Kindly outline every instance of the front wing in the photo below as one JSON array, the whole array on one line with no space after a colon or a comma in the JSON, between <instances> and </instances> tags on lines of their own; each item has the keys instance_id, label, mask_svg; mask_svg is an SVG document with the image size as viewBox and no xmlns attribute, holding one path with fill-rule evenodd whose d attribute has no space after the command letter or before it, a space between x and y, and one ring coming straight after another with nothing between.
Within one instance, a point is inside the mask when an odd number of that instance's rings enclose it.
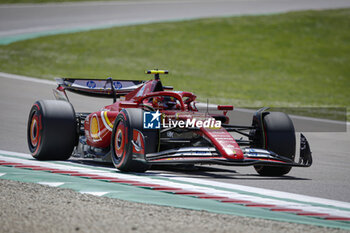
<instances>
[{"instance_id":1,"label":"front wing","mask_svg":"<svg viewBox=\"0 0 350 233\"><path fill-rule=\"evenodd\" d=\"M167 165L174 164L218 164L232 166L266 165L271 166L285 166L306 167L310 167L312 163L312 159L311 152L308 141L306 139L303 134L301 134L300 141L300 154L299 161L295 162L291 159L277 154L273 152L264 149L246 148L242 149L244 156L243 160L228 159L221 156L214 147L189 147L177 149L173 149L145 155L147 163L156 165L157 164Z\"/></svg>"}]
</instances>

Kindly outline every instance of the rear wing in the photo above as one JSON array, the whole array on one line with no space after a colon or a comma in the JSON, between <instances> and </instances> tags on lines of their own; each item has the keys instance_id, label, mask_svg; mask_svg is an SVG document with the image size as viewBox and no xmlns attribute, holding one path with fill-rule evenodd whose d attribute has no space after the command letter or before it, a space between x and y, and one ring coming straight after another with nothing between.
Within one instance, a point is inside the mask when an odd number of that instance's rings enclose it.
<instances>
[{"instance_id":1,"label":"rear wing","mask_svg":"<svg viewBox=\"0 0 350 233\"><path fill-rule=\"evenodd\" d=\"M145 82L140 80L113 80L109 78L105 80L89 79L79 79L59 78L55 78L58 85L58 90L66 90L78 94L96 97L111 98L117 98L121 96L124 96L134 90L141 86Z\"/></svg>"}]
</instances>

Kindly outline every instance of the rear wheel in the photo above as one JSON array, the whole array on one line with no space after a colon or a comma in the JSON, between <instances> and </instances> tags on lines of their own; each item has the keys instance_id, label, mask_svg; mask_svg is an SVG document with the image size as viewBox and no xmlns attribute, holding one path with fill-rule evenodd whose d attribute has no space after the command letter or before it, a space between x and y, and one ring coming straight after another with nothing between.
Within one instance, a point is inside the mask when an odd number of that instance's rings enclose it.
<instances>
[{"instance_id":1,"label":"rear wheel","mask_svg":"<svg viewBox=\"0 0 350 233\"><path fill-rule=\"evenodd\" d=\"M65 160L70 157L78 139L77 130L77 124L73 107L70 103L64 101L50 100L42 100L35 102L31 109L28 120L27 131L27 138L29 149L33 157L39 160Z\"/></svg>"},{"instance_id":2,"label":"rear wheel","mask_svg":"<svg viewBox=\"0 0 350 233\"><path fill-rule=\"evenodd\" d=\"M264 132L263 137L263 141L265 141L265 149L276 153L277 154L294 160L296 143L295 134L293 123L287 114L280 112L271 112L263 116L265 117L263 119ZM265 166L254 166L255 170L261 175L266 176L281 176L286 174L290 172L291 167Z\"/></svg>"},{"instance_id":3,"label":"rear wheel","mask_svg":"<svg viewBox=\"0 0 350 233\"><path fill-rule=\"evenodd\" d=\"M122 171L131 172L144 172L151 167L149 166L145 160L145 154L155 152L158 150L159 140L159 131L155 129L143 129L143 110L135 108L136 109L123 109L117 117L114 123L112 134L111 142L112 160L115 167Z\"/></svg>"}]
</instances>

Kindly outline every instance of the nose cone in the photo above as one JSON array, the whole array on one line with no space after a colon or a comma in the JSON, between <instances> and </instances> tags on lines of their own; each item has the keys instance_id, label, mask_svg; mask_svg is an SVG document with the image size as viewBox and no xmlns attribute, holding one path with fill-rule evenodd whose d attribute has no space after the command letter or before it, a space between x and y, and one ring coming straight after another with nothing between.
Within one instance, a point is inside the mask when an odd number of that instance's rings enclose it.
<instances>
[{"instance_id":1,"label":"nose cone","mask_svg":"<svg viewBox=\"0 0 350 233\"><path fill-rule=\"evenodd\" d=\"M201 129L204 134L210 139L214 146L215 146L222 156L228 159L243 160L244 158L243 152L235 140L230 133L226 131L222 126L220 129L216 129L204 128Z\"/></svg>"}]
</instances>

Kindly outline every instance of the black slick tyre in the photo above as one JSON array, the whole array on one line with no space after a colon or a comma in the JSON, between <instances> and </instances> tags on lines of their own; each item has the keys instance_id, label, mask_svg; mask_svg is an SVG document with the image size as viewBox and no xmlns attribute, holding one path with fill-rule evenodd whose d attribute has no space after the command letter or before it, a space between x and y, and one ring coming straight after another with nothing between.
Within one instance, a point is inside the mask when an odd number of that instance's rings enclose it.
<instances>
[{"instance_id":1,"label":"black slick tyre","mask_svg":"<svg viewBox=\"0 0 350 233\"><path fill-rule=\"evenodd\" d=\"M158 150L159 140L159 130L153 129L143 129L143 116L144 110L136 108L132 108L130 109L124 109L120 112L115 121L112 133L111 142L111 155L114 166L119 170L127 172L144 172L150 168L150 165L148 165L144 157L145 154L150 153L156 152ZM142 135L143 144L142 148L138 148L143 152L140 154L135 154L135 140L132 139L135 133Z\"/></svg>"},{"instance_id":2,"label":"black slick tyre","mask_svg":"<svg viewBox=\"0 0 350 233\"><path fill-rule=\"evenodd\" d=\"M287 114L280 112L271 112L263 117L264 134L263 135L265 143L265 149L274 152L279 155L292 159L294 162L296 144L295 133L293 123ZM281 176L286 174L290 172L291 167L266 166L262 166L254 166L255 170L261 175L266 176Z\"/></svg>"},{"instance_id":3,"label":"black slick tyre","mask_svg":"<svg viewBox=\"0 0 350 233\"><path fill-rule=\"evenodd\" d=\"M64 101L52 100L40 100L35 102L30 111L27 126L27 138L29 149L33 157L39 160L65 160L70 157L78 139L77 129L77 125L74 108L70 103Z\"/></svg>"}]
</instances>

